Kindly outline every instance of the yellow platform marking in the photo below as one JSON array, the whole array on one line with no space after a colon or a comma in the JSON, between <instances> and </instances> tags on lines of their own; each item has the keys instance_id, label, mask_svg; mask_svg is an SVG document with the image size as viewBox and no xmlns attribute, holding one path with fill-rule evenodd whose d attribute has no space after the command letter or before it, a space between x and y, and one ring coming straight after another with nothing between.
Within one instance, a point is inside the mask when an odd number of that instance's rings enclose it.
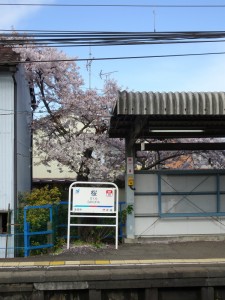
<instances>
[{"instance_id":1,"label":"yellow platform marking","mask_svg":"<svg viewBox=\"0 0 225 300\"><path fill-rule=\"evenodd\" d=\"M110 260L110 264L113 264L111 265L116 264L124 264L124 260Z\"/></svg>"},{"instance_id":2,"label":"yellow platform marking","mask_svg":"<svg viewBox=\"0 0 225 300\"><path fill-rule=\"evenodd\" d=\"M192 259L193 260L185 259L167 259L169 260L164 260L164 262L171 263L171 264L176 263L176 264L179 263L189 263L191 261L192 262L196 260Z\"/></svg>"},{"instance_id":3,"label":"yellow platform marking","mask_svg":"<svg viewBox=\"0 0 225 300\"><path fill-rule=\"evenodd\" d=\"M0 268L9 267L13 267L40 266L52 266L52 267L56 266L65 265L69 266L96 265L126 265L130 264L139 265L149 264L147 265L162 264L194 264L215 263L213 264L225 263L225 258L207 258L203 259L154 259L132 260L87 260L79 261L81 260L67 261L25 261L15 262L17 261L11 262L13 261L0 262Z\"/></svg>"},{"instance_id":4,"label":"yellow platform marking","mask_svg":"<svg viewBox=\"0 0 225 300\"><path fill-rule=\"evenodd\" d=\"M50 263L50 261L42 261L38 262L34 262L34 266L48 266Z\"/></svg>"},{"instance_id":5,"label":"yellow platform marking","mask_svg":"<svg viewBox=\"0 0 225 300\"><path fill-rule=\"evenodd\" d=\"M80 264L83 265L95 265L95 260L89 260L85 261L80 261Z\"/></svg>"},{"instance_id":6,"label":"yellow platform marking","mask_svg":"<svg viewBox=\"0 0 225 300\"><path fill-rule=\"evenodd\" d=\"M158 263L156 264L160 263L164 263L169 261L168 260L156 259L157 260L151 259L146 260L148 259L144 260L140 260L138 261L142 264L151 264Z\"/></svg>"},{"instance_id":7,"label":"yellow platform marking","mask_svg":"<svg viewBox=\"0 0 225 300\"><path fill-rule=\"evenodd\" d=\"M81 263L81 261L65 261L65 265L80 265Z\"/></svg>"},{"instance_id":8,"label":"yellow platform marking","mask_svg":"<svg viewBox=\"0 0 225 300\"><path fill-rule=\"evenodd\" d=\"M124 260L124 263L127 264L137 264L140 262L137 260Z\"/></svg>"},{"instance_id":9,"label":"yellow platform marking","mask_svg":"<svg viewBox=\"0 0 225 300\"><path fill-rule=\"evenodd\" d=\"M220 259L222 258L211 258L207 259L199 259L200 262L225 262L225 259L224 258Z\"/></svg>"},{"instance_id":10,"label":"yellow platform marking","mask_svg":"<svg viewBox=\"0 0 225 300\"><path fill-rule=\"evenodd\" d=\"M34 266L35 262L19 262L19 266Z\"/></svg>"},{"instance_id":11,"label":"yellow platform marking","mask_svg":"<svg viewBox=\"0 0 225 300\"><path fill-rule=\"evenodd\" d=\"M95 264L100 265L102 265L107 264L105 265L110 264L110 261L108 260L97 260L96 259Z\"/></svg>"},{"instance_id":12,"label":"yellow platform marking","mask_svg":"<svg viewBox=\"0 0 225 300\"><path fill-rule=\"evenodd\" d=\"M66 263L63 261L51 261L50 263L51 267L52 265L55 266L59 265L63 265Z\"/></svg>"},{"instance_id":13,"label":"yellow platform marking","mask_svg":"<svg viewBox=\"0 0 225 300\"><path fill-rule=\"evenodd\" d=\"M10 266L14 267L19 266L19 262L3 262L3 267L12 267Z\"/></svg>"}]
</instances>

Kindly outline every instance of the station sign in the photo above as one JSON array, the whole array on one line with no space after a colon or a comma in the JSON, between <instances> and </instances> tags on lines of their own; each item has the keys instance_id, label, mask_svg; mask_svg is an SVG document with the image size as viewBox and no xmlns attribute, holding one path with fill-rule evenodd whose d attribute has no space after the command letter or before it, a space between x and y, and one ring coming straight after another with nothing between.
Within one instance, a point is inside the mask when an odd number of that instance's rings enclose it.
<instances>
[{"instance_id":1,"label":"station sign","mask_svg":"<svg viewBox=\"0 0 225 300\"><path fill-rule=\"evenodd\" d=\"M103 213L107 214L107 213L111 214L115 212L116 207L115 206L116 192L115 188L110 188L82 187L73 187L72 190L72 211L78 213Z\"/></svg>"}]
</instances>

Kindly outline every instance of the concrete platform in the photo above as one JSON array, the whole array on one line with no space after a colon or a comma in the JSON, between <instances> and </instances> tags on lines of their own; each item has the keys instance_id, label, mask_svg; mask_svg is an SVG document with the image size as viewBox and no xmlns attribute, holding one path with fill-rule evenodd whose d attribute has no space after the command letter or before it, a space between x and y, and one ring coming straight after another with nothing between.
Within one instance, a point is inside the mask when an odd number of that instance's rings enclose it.
<instances>
[{"instance_id":1,"label":"concrete platform","mask_svg":"<svg viewBox=\"0 0 225 300\"><path fill-rule=\"evenodd\" d=\"M87 261L101 264L104 262L111 264L115 262L120 262L120 264L126 264L130 261L138 261L139 263L142 261L159 262L163 263L168 262L181 262L179 261L187 262L191 261L199 262L214 261L223 262L225 259L225 241L201 241L183 242L153 241L150 243L139 243L119 244L117 251L112 244L111 246L100 248L85 248L73 247L69 250L62 249L61 253L57 255L41 255L35 256L0 259L0 267L7 263L12 265L24 262L28 263L29 262L39 263L41 262L72 261L76 264L82 264Z\"/></svg>"},{"instance_id":2,"label":"concrete platform","mask_svg":"<svg viewBox=\"0 0 225 300\"><path fill-rule=\"evenodd\" d=\"M161 299L172 300L206 300L225 299L225 241L199 241L197 242L166 242L162 243L156 242L145 244L120 244L118 250L113 248L101 249L95 252L77 253L73 251L64 252L58 255L33 256L25 258L0 259L0 293L1 299L15 299L29 299L35 300L50 299L85 299L89 300L114 299L157 300Z\"/></svg>"}]
</instances>

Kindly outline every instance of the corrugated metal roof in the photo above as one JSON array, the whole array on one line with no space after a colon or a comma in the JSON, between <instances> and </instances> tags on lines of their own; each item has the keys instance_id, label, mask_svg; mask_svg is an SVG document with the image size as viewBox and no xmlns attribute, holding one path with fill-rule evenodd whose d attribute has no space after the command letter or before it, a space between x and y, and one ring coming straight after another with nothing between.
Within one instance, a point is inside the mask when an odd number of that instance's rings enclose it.
<instances>
[{"instance_id":1,"label":"corrugated metal roof","mask_svg":"<svg viewBox=\"0 0 225 300\"><path fill-rule=\"evenodd\" d=\"M122 115L225 115L225 92L161 92L134 92L120 91L118 97L115 113Z\"/></svg>"},{"instance_id":2,"label":"corrugated metal roof","mask_svg":"<svg viewBox=\"0 0 225 300\"><path fill-rule=\"evenodd\" d=\"M12 48L8 47L6 47L0 46L0 65L13 65L17 64L17 61L19 64L20 59L20 55L12 50Z\"/></svg>"},{"instance_id":3,"label":"corrugated metal roof","mask_svg":"<svg viewBox=\"0 0 225 300\"><path fill-rule=\"evenodd\" d=\"M166 93L162 92L135 92L119 91L116 106L110 119L109 137L118 138L126 138L132 140L143 138L187 138L210 137L225 137L225 92L170 92Z\"/></svg>"}]
</instances>

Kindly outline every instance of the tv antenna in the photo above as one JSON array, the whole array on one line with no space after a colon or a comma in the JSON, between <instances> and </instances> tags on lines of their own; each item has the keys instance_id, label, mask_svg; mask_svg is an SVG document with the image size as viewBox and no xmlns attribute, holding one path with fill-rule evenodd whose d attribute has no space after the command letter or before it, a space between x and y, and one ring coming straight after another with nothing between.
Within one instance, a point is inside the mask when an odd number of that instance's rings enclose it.
<instances>
[{"instance_id":1,"label":"tv antenna","mask_svg":"<svg viewBox=\"0 0 225 300\"><path fill-rule=\"evenodd\" d=\"M154 8L153 10L153 24L154 32L156 32L156 13Z\"/></svg>"},{"instance_id":2,"label":"tv antenna","mask_svg":"<svg viewBox=\"0 0 225 300\"><path fill-rule=\"evenodd\" d=\"M105 80L107 81L109 76L114 73L119 71L115 71L104 73L103 73L102 69L99 74L99 75L102 80L104 75L105 76Z\"/></svg>"}]
</instances>

